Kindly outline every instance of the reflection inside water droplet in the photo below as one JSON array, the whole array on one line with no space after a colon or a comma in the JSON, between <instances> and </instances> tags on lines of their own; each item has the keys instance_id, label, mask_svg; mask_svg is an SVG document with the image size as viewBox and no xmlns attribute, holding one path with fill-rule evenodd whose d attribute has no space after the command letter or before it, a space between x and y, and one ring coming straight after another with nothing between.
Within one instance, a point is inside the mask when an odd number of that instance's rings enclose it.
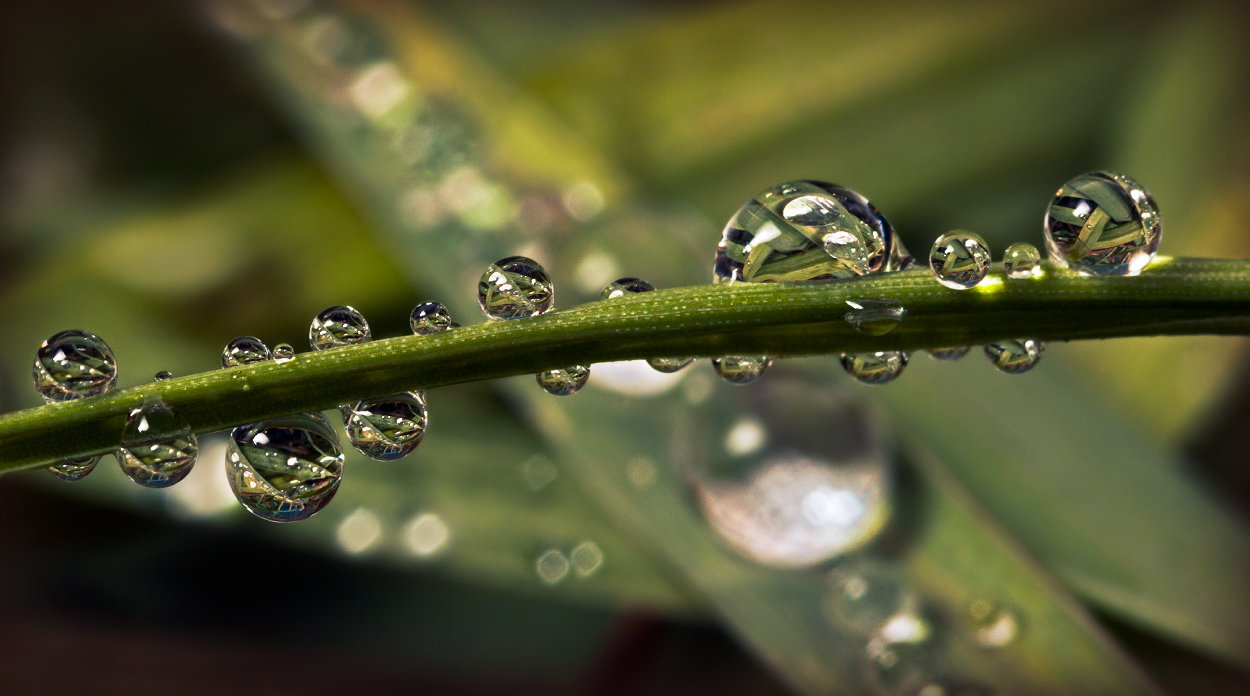
<instances>
[{"instance_id":1,"label":"reflection inside water droplet","mask_svg":"<svg viewBox=\"0 0 1250 696\"><path fill-rule=\"evenodd\" d=\"M926 349L930 356L939 361L954 361L964 357L970 350L971 346L958 346L956 347L934 348Z\"/></svg>"},{"instance_id":2,"label":"reflection inside water droplet","mask_svg":"<svg viewBox=\"0 0 1250 696\"><path fill-rule=\"evenodd\" d=\"M141 407L131 409L127 416L116 457L122 469L131 480L145 487L162 488L176 484L190 472L198 454L198 439L187 422L167 403L159 396L152 395L145 398Z\"/></svg>"}]
</instances>

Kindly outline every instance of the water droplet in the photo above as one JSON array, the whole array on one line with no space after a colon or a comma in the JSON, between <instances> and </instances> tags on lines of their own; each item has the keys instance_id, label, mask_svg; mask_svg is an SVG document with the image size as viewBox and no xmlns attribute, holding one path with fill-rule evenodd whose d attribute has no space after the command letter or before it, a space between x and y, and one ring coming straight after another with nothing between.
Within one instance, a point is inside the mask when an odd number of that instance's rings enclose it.
<instances>
[{"instance_id":1,"label":"water droplet","mask_svg":"<svg viewBox=\"0 0 1250 696\"><path fill-rule=\"evenodd\" d=\"M355 345L367 342L371 339L371 333L367 322L361 313L349 306L332 306L319 313L312 321L309 331L310 346L315 350L321 350L350 345Z\"/></svg>"},{"instance_id":2,"label":"water droplet","mask_svg":"<svg viewBox=\"0 0 1250 696\"><path fill-rule=\"evenodd\" d=\"M428 422L428 416L425 399L420 393L407 392L383 397L363 400L341 407L346 432L352 445L362 454L372 459L382 461L392 461L410 454L420 443L425 433Z\"/></svg>"},{"instance_id":3,"label":"water droplet","mask_svg":"<svg viewBox=\"0 0 1250 696\"><path fill-rule=\"evenodd\" d=\"M880 336L888 333L898 326L907 314L906 310L898 301L887 299L857 299L845 301L848 310L844 316L845 320L860 332L872 336Z\"/></svg>"},{"instance_id":4,"label":"water droplet","mask_svg":"<svg viewBox=\"0 0 1250 696\"><path fill-rule=\"evenodd\" d=\"M582 365L575 365L570 367L546 370L537 374L536 378L539 385L550 394L558 396L565 396L573 394L582 388L590 376L590 368Z\"/></svg>"},{"instance_id":5,"label":"water droplet","mask_svg":"<svg viewBox=\"0 0 1250 696\"><path fill-rule=\"evenodd\" d=\"M38 350L33 366L34 384L47 404L105 394L114 386L117 375L116 360L109 346L98 336L87 331L70 330L57 333L43 342Z\"/></svg>"},{"instance_id":6,"label":"water droplet","mask_svg":"<svg viewBox=\"0 0 1250 696\"><path fill-rule=\"evenodd\" d=\"M886 265L886 272L892 272L905 271L910 269L916 265L916 260L910 253L905 246L901 237L894 236L894 241L891 248L891 253Z\"/></svg>"},{"instance_id":7,"label":"water droplet","mask_svg":"<svg viewBox=\"0 0 1250 696\"><path fill-rule=\"evenodd\" d=\"M862 546L879 533L889 516L885 445L878 428L858 406L828 393L817 394L808 381L784 373L748 393L722 387L721 398L711 400L705 427L694 431L706 439L690 447L693 457L683 476L694 488L694 497L710 527L725 544L744 557L764 565L789 568L810 567Z\"/></svg>"},{"instance_id":8,"label":"water droplet","mask_svg":"<svg viewBox=\"0 0 1250 696\"><path fill-rule=\"evenodd\" d=\"M570 569L570 563L563 553L556 549L548 549L537 558L535 565L535 570L540 579L547 585L555 585L566 577Z\"/></svg>"},{"instance_id":9,"label":"water droplet","mask_svg":"<svg viewBox=\"0 0 1250 696\"><path fill-rule=\"evenodd\" d=\"M970 232L958 230L941 236L934 242L929 259L930 266L936 278L943 286L957 290L964 290L974 287L984 279L990 266L991 256L988 246L980 236Z\"/></svg>"},{"instance_id":10,"label":"water droplet","mask_svg":"<svg viewBox=\"0 0 1250 696\"><path fill-rule=\"evenodd\" d=\"M1044 223L1045 242L1050 262L1085 274L1121 276L1138 274L1152 259L1158 247L1162 233L1162 224L1155 201L1146 189L1129 177L1105 171L1097 171L1081 175L1064 184L1055 195L1048 207Z\"/></svg>"},{"instance_id":11,"label":"water droplet","mask_svg":"<svg viewBox=\"0 0 1250 696\"><path fill-rule=\"evenodd\" d=\"M423 513L413 518L405 528L405 540L411 552L418 557L425 557L433 555L445 547L450 537L450 530L445 521L436 513Z\"/></svg>"},{"instance_id":12,"label":"water droplet","mask_svg":"<svg viewBox=\"0 0 1250 696\"><path fill-rule=\"evenodd\" d=\"M168 371L160 371L154 375L155 381L164 381L168 380L172 378L172 373Z\"/></svg>"},{"instance_id":13,"label":"water droplet","mask_svg":"<svg viewBox=\"0 0 1250 696\"><path fill-rule=\"evenodd\" d=\"M934 358L941 361L955 361L965 356L970 350L971 346L959 346L955 347L931 348L926 351Z\"/></svg>"},{"instance_id":14,"label":"water droplet","mask_svg":"<svg viewBox=\"0 0 1250 696\"><path fill-rule=\"evenodd\" d=\"M359 554L374 546L380 539L382 535L382 529L381 522L375 514L364 508L359 508L341 521L336 531L336 539L340 547L349 554Z\"/></svg>"},{"instance_id":15,"label":"water droplet","mask_svg":"<svg viewBox=\"0 0 1250 696\"><path fill-rule=\"evenodd\" d=\"M221 361L223 369L243 364L251 364L271 359L271 354L269 348L257 338L250 336L242 336L231 340L223 350Z\"/></svg>"},{"instance_id":16,"label":"water droplet","mask_svg":"<svg viewBox=\"0 0 1250 696\"><path fill-rule=\"evenodd\" d=\"M131 480L145 487L160 488L171 486L182 480L192 469L198 453L198 439L187 422L171 406L158 396L153 395L145 398L141 407L131 409L126 418L126 423L116 455L121 468Z\"/></svg>"},{"instance_id":17,"label":"water droplet","mask_svg":"<svg viewBox=\"0 0 1250 696\"><path fill-rule=\"evenodd\" d=\"M655 290L654 286L643 280L631 277L624 277L616 280L606 286L600 293L599 300L606 300L621 297L631 294L650 292Z\"/></svg>"},{"instance_id":18,"label":"water droplet","mask_svg":"<svg viewBox=\"0 0 1250 696\"><path fill-rule=\"evenodd\" d=\"M924 643L872 641L866 651L867 664L870 678L881 689L889 694L909 694L926 682L929 676L929 665L930 659L928 647Z\"/></svg>"},{"instance_id":19,"label":"water droplet","mask_svg":"<svg viewBox=\"0 0 1250 696\"><path fill-rule=\"evenodd\" d=\"M430 301L418 304L413 310L410 316L409 324L413 334L420 335L429 335L449 330L455 326L448 311L441 303Z\"/></svg>"},{"instance_id":20,"label":"water droplet","mask_svg":"<svg viewBox=\"0 0 1250 696\"><path fill-rule=\"evenodd\" d=\"M724 356L711 359L713 367L723 380L733 385L746 385L758 379L772 364L772 358L768 356Z\"/></svg>"},{"instance_id":21,"label":"water droplet","mask_svg":"<svg viewBox=\"0 0 1250 696\"><path fill-rule=\"evenodd\" d=\"M554 306L554 287L545 270L536 262L524 256L513 256L504 258L489 266L479 282L478 295L479 306L488 318L494 320L509 320L537 316L547 312Z\"/></svg>"},{"instance_id":22,"label":"water droplet","mask_svg":"<svg viewBox=\"0 0 1250 696\"><path fill-rule=\"evenodd\" d=\"M342 476L343 458L336 433L320 413L306 413L282 417L236 428L232 432L226 463L227 478L236 497L253 514L270 521L287 522L305 519L324 507L333 498Z\"/></svg>"},{"instance_id":23,"label":"water droplet","mask_svg":"<svg viewBox=\"0 0 1250 696\"><path fill-rule=\"evenodd\" d=\"M985 353L995 367L1004 373L1015 374L1026 372L1035 366L1040 359L1042 348L1040 342L1030 339L1019 339L1015 340L1003 340L987 344L984 348Z\"/></svg>"},{"instance_id":24,"label":"water droplet","mask_svg":"<svg viewBox=\"0 0 1250 696\"><path fill-rule=\"evenodd\" d=\"M996 649L1004 647L1014 641L1019 631L1019 624L1014 614L995 601L983 598L974 600L969 604L968 615L974 629L974 637L978 646L987 649Z\"/></svg>"},{"instance_id":25,"label":"water droplet","mask_svg":"<svg viewBox=\"0 0 1250 696\"><path fill-rule=\"evenodd\" d=\"M1003 266L1004 272L1009 279L1026 279L1035 277L1041 273L1040 260L1040 254L1036 247L1026 242L1018 242L1009 246L1003 254Z\"/></svg>"},{"instance_id":26,"label":"water droplet","mask_svg":"<svg viewBox=\"0 0 1250 696\"><path fill-rule=\"evenodd\" d=\"M601 548L593 541L585 541L572 549L568 557L578 577L588 577L600 568L604 560L604 554Z\"/></svg>"},{"instance_id":27,"label":"water droplet","mask_svg":"<svg viewBox=\"0 0 1250 696\"><path fill-rule=\"evenodd\" d=\"M897 240L893 227L868 200L856 192L831 183L815 181L793 181L771 187L753 197L730 220L723 232L714 267L714 282L763 282L844 279L886 270Z\"/></svg>"},{"instance_id":28,"label":"water droplet","mask_svg":"<svg viewBox=\"0 0 1250 696\"><path fill-rule=\"evenodd\" d=\"M828 599L832 619L840 626L856 634L866 636L874 634L893 616L902 610L906 597L902 581L898 574L883 564L873 561L860 561L851 563L841 563L830 571L828 576L829 590Z\"/></svg>"},{"instance_id":29,"label":"water droplet","mask_svg":"<svg viewBox=\"0 0 1250 696\"><path fill-rule=\"evenodd\" d=\"M692 363L695 358L651 358L646 360L647 364L658 372L669 374L680 371Z\"/></svg>"},{"instance_id":30,"label":"water droplet","mask_svg":"<svg viewBox=\"0 0 1250 696\"><path fill-rule=\"evenodd\" d=\"M100 459L100 455L91 457L64 459L48 467L47 470L60 480L69 482L81 480L93 471Z\"/></svg>"},{"instance_id":31,"label":"water droplet","mask_svg":"<svg viewBox=\"0 0 1250 696\"><path fill-rule=\"evenodd\" d=\"M284 343L280 343L275 346L272 352L272 356L277 363L283 363L293 360L295 356L294 348L290 344Z\"/></svg>"},{"instance_id":32,"label":"water droplet","mask_svg":"<svg viewBox=\"0 0 1250 696\"><path fill-rule=\"evenodd\" d=\"M848 374L861 383L871 385L878 385L885 384L894 380L902 373L909 361L909 354L902 351L879 351L870 353L841 354L841 364Z\"/></svg>"}]
</instances>

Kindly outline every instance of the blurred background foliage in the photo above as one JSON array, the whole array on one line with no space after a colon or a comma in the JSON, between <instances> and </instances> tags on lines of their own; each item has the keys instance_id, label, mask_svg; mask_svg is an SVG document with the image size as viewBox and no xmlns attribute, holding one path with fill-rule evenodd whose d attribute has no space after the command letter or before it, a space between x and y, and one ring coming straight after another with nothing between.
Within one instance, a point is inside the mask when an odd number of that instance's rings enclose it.
<instances>
[{"instance_id":1,"label":"blurred background foliage","mask_svg":"<svg viewBox=\"0 0 1250 696\"><path fill-rule=\"evenodd\" d=\"M200 464L186 482L163 492L137 488L107 461L83 484L63 485L36 471L0 480L1 681L21 692L70 690L85 683L127 693L247 691L255 679L217 666L317 653L316 668L288 672L265 692L541 689L550 693L857 693L865 691L959 693L1229 692L1250 687L1250 539L1245 526L1250 400L1243 339L1192 337L1053 344L1037 370L1016 379L994 373L976 354L952 366L917 357L898 383L873 391L850 384L828 358L792 361L749 391L720 386L705 364L667 381L598 366L586 391L557 403L525 379L433 391L430 433L415 455L395 464L370 463L349 451L348 473L333 506L308 522L284 527L253 520L234 503L220 473L224 439L204 437ZM35 345L55 331L76 326L104 335L120 359L122 388L164 369L182 375L216 368L220 346L242 333L303 348L308 319L329 304L355 305L380 337L405 334L407 312L419 300L440 299L466 324L475 314L471 289L485 263L512 252L534 256L553 272L562 306L590 300L616 275L641 275L661 287L706 282L720 225L756 190L792 178L832 179L871 196L916 253L949 228L975 229L998 250L1019 239L1041 246L1040 217L1051 192L1074 174L1102 167L1127 173L1151 187L1166 220L1164 255L1250 256L1250 123L1247 119L1247 16L1236 5L1160 3L945 4L573 3L228 0L200 3L7 3L1 8L0 305L0 398L6 412L38 404L27 372ZM893 436L891 520L885 534L847 562L881 564L915 591L940 637L918 676L895 684L864 668L862 639L828 616L829 581L845 568L767 569L736 555L710 533L689 489L690 440L748 413L795 421L826 408L821 392L877 413ZM1021 636L1001 651L976 650L959 631L967 603L987 595L1015 610Z\"/></svg>"}]
</instances>

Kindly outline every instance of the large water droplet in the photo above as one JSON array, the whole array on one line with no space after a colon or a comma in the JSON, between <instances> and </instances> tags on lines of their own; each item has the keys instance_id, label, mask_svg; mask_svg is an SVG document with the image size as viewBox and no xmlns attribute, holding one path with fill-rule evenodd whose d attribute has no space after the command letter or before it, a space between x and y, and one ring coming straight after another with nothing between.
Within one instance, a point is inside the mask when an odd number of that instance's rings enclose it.
<instances>
[{"instance_id":1,"label":"large water droplet","mask_svg":"<svg viewBox=\"0 0 1250 696\"><path fill-rule=\"evenodd\" d=\"M242 336L231 340L223 350L221 359L222 367L227 368L243 364L250 364L269 360L272 356L269 349L260 339L250 336Z\"/></svg>"},{"instance_id":2,"label":"large water droplet","mask_svg":"<svg viewBox=\"0 0 1250 696\"><path fill-rule=\"evenodd\" d=\"M1095 171L1076 177L1061 187L1048 207L1044 222L1044 232L1047 251L1052 263L1086 274L1119 276L1136 275L1151 261L1158 247L1162 233L1162 224L1155 201L1146 189L1129 177L1105 171Z\"/></svg>"},{"instance_id":3,"label":"large water droplet","mask_svg":"<svg viewBox=\"0 0 1250 696\"><path fill-rule=\"evenodd\" d=\"M452 321L448 310L439 302L429 301L418 304L410 314L409 324L413 334L420 335L429 335L449 330L457 325Z\"/></svg>"},{"instance_id":4,"label":"large water droplet","mask_svg":"<svg viewBox=\"0 0 1250 696\"><path fill-rule=\"evenodd\" d=\"M884 437L866 412L823 387L813 385L810 378L783 373L747 392L721 387L721 398L709 399L705 427L682 431L700 439L687 447L678 442L679 450L690 452L684 477L694 486L695 497L711 529L734 551L756 562L777 567L800 568L818 564L866 544L882 530L889 516L889 488Z\"/></svg>"},{"instance_id":5,"label":"large water droplet","mask_svg":"<svg viewBox=\"0 0 1250 696\"><path fill-rule=\"evenodd\" d=\"M909 354L902 351L877 351L868 353L842 354L840 359L843 367L848 374L861 383L871 385L878 385L885 384L894 380L902 373L909 361Z\"/></svg>"},{"instance_id":6,"label":"large water droplet","mask_svg":"<svg viewBox=\"0 0 1250 696\"><path fill-rule=\"evenodd\" d=\"M772 364L772 358L768 356L722 356L711 360L714 369L721 378L730 384L739 385L746 385L758 379Z\"/></svg>"},{"instance_id":7,"label":"large water droplet","mask_svg":"<svg viewBox=\"0 0 1250 696\"><path fill-rule=\"evenodd\" d=\"M941 361L955 361L965 356L970 350L971 346L959 346L955 347L931 348L925 350L934 358Z\"/></svg>"},{"instance_id":8,"label":"large water droplet","mask_svg":"<svg viewBox=\"0 0 1250 696\"><path fill-rule=\"evenodd\" d=\"M121 468L131 480L145 487L160 488L171 486L182 480L192 469L198 453L198 439L187 422L171 406L158 396L153 395L145 398L141 407L130 410L116 455Z\"/></svg>"},{"instance_id":9,"label":"large water droplet","mask_svg":"<svg viewBox=\"0 0 1250 696\"><path fill-rule=\"evenodd\" d=\"M367 322L360 312L349 306L332 306L319 313L310 324L309 339L311 347L315 350L320 350L368 342L371 338L371 333Z\"/></svg>"},{"instance_id":10,"label":"large water droplet","mask_svg":"<svg viewBox=\"0 0 1250 696\"><path fill-rule=\"evenodd\" d=\"M655 290L654 286L643 280L631 277L616 279L601 291L599 300L613 299L631 294L650 292ZM672 358L663 357L647 359L647 363L655 370L664 373L676 373L690 364L694 358Z\"/></svg>"},{"instance_id":11,"label":"large water droplet","mask_svg":"<svg viewBox=\"0 0 1250 696\"><path fill-rule=\"evenodd\" d=\"M272 352L273 359L278 363L284 363L293 360L295 356L295 350L290 344L284 343L279 343L274 348Z\"/></svg>"},{"instance_id":12,"label":"large water droplet","mask_svg":"<svg viewBox=\"0 0 1250 696\"><path fill-rule=\"evenodd\" d=\"M907 314L906 310L899 302L889 299L856 299L846 301L847 311L844 316L845 320L860 332L872 336L880 336L888 333L898 326Z\"/></svg>"},{"instance_id":13,"label":"large water droplet","mask_svg":"<svg viewBox=\"0 0 1250 696\"><path fill-rule=\"evenodd\" d=\"M1024 279L1033 278L1039 275L1041 271L1040 262L1040 252L1032 245L1025 242L1018 242L1009 246L1003 254L1003 269L1006 276L1010 279Z\"/></svg>"},{"instance_id":14,"label":"large water droplet","mask_svg":"<svg viewBox=\"0 0 1250 696\"><path fill-rule=\"evenodd\" d=\"M1013 374L1023 373L1033 368L1040 359L1042 347L1041 343L1032 339L1019 339L997 341L985 345L985 353L995 367L1004 373Z\"/></svg>"},{"instance_id":15,"label":"large water droplet","mask_svg":"<svg viewBox=\"0 0 1250 696\"><path fill-rule=\"evenodd\" d=\"M893 253L897 238L891 225L867 199L852 190L831 183L815 181L793 181L771 187L753 197L730 220L723 232L714 267L714 282L764 282L844 279L886 270Z\"/></svg>"},{"instance_id":16,"label":"large water droplet","mask_svg":"<svg viewBox=\"0 0 1250 696\"><path fill-rule=\"evenodd\" d=\"M336 434L320 413L306 413L277 418L236 428L232 432L225 466L230 487L242 504L253 514L270 521L287 522L305 519L324 507L335 495L342 475L343 457Z\"/></svg>"},{"instance_id":17,"label":"large water droplet","mask_svg":"<svg viewBox=\"0 0 1250 696\"><path fill-rule=\"evenodd\" d=\"M968 615L974 630L974 639L978 646L987 649L996 649L1004 647L1014 641L1019 631L1019 622L1014 614L993 600L981 598L971 602L968 609Z\"/></svg>"},{"instance_id":18,"label":"large water droplet","mask_svg":"<svg viewBox=\"0 0 1250 696\"><path fill-rule=\"evenodd\" d=\"M958 230L939 237L934 243L929 258L930 266L937 280L944 286L952 289L963 290L974 287L986 277L991 261L991 256L988 246L980 236L970 232Z\"/></svg>"},{"instance_id":19,"label":"large water droplet","mask_svg":"<svg viewBox=\"0 0 1250 696\"><path fill-rule=\"evenodd\" d=\"M46 468L50 473L60 480L69 482L81 480L93 471L101 456L82 458L64 459Z\"/></svg>"},{"instance_id":20,"label":"large water droplet","mask_svg":"<svg viewBox=\"0 0 1250 696\"><path fill-rule=\"evenodd\" d=\"M39 348L33 364L33 378L36 387L47 404L105 394L114 386L117 375L117 364L111 349L99 336L89 332L77 330L70 330L57 333L43 342Z\"/></svg>"},{"instance_id":21,"label":"large water droplet","mask_svg":"<svg viewBox=\"0 0 1250 696\"><path fill-rule=\"evenodd\" d=\"M401 458L411 453L421 441L425 433L428 422L426 403L422 393L406 392L400 394L364 400L341 407L346 432L352 445L361 453L369 458L381 461L389 461Z\"/></svg>"},{"instance_id":22,"label":"large water droplet","mask_svg":"<svg viewBox=\"0 0 1250 696\"><path fill-rule=\"evenodd\" d=\"M590 375L590 368L582 365L576 365L568 367L546 370L536 375L537 382L545 391L552 395L563 396L574 394L584 386Z\"/></svg>"},{"instance_id":23,"label":"large water droplet","mask_svg":"<svg viewBox=\"0 0 1250 696\"><path fill-rule=\"evenodd\" d=\"M538 316L550 310L554 305L554 287L545 270L536 262L524 256L514 256L504 258L489 266L483 274L479 283L478 294L479 305L486 316L493 320L507 320Z\"/></svg>"}]
</instances>

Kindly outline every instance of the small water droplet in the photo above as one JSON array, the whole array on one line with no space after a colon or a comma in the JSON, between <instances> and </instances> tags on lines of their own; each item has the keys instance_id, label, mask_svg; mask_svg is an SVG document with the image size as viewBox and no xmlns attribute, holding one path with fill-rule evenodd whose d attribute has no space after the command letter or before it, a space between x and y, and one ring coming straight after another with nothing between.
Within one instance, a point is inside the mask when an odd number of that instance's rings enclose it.
<instances>
[{"instance_id":1,"label":"small water droplet","mask_svg":"<svg viewBox=\"0 0 1250 696\"><path fill-rule=\"evenodd\" d=\"M294 348L290 344L284 343L280 343L275 346L272 352L273 359L278 363L283 363L293 360L295 356Z\"/></svg>"},{"instance_id":2,"label":"small water droplet","mask_svg":"<svg viewBox=\"0 0 1250 696\"><path fill-rule=\"evenodd\" d=\"M612 299L632 294L651 292L655 290L654 286L643 280L631 277L625 277L616 280L609 284L600 292L599 300L605 300ZM694 358L662 358L649 358L646 363L657 371L664 373L676 373L690 364Z\"/></svg>"},{"instance_id":3,"label":"small water droplet","mask_svg":"<svg viewBox=\"0 0 1250 696\"><path fill-rule=\"evenodd\" d=\"M893 381L902 373L909 361L909 354L902 351L877 351L868 353L842 354L840 359L843 367L848 374L861 383L871 385L881 385Z\"/></svg>"},{"instance_id":4,"label":"small water droplet","mask_svg":"<svg viewBox=\"0 0 1250 696\"><path fill-rule=\"evenodd\" d=\"M257 338L250 336L242 336L231 340L223 350L221 359L222 367L227 368L243 364L249 364L266 361L272 358L269 348Z\"/></svg>"},{"instance_id":5,"label":"small water droplet","mask_svg":"<svg viewBox=\"0 0 1250 696\"><path fill-rule=\"evenodd\" d=\"M131 480L145 487L162 488L173 485L180 481L191 471L198 453L198 439L187 422L167 403L159 396L152 395L145 398L141 407L131 409L127 416L116 457L122 469Z\"/></svg>"},{"instance_id":6,"label":"small water droplet","mask_svg":"<svg viewBox=\"0 0 1250 696\"><path fill-rule=\"evenodd\" d=\"M1002 261L1004 272L1009 279L1026 279L1035 277L1040 274L1040 254L1036 247L1026 242L1019 242L1011 245L1005 250Z\"/></svg>"},{"instance_id":7,"label":"small water droplet","mask_svg":"<svg viewBox=\"0 0 1250 696\"><path fill-rule=\"evenodd\" d=\"M772 364L772 358L768 356L723 356L711 360L714 369L721 378L732 385L746 385L758 379Z\"/></svg>"},{"instance_id":8,"label":"small water droplet","mask_svg":"<svg viewBox=\"0 0 1250 696\"><path fill-rule=\"evenodd\" d=\"M872 561L841 562L828 574L829 592L829 607L833 620L839 625L859 635L867 636L875 633L903 608L906 598L902 581L898 574L883 564Z\"/></svg>"},{"instance_id":9,"label":"small water droplet","mask_svg":"<svg viewBox=\"0 0 1250 696\"><path fill-rule=\"evenodd\" d=\"M646 360L647 364L658 372L669 374L678 372L688 366L693 362L694 358L651 358Z\"/></svg>"},{"instance_id":10,"label":"small water droplet","mask_svg":"<svg viewBox=\"0 0 1250 696\"><path fill-rule=\"evenodd\" d=\"M1019 622L1014 614L993 600L981 598L970 602L968 609L968 615L974 630L974 638L977 645L985 649L996 649L1004 647L1014 641L1019 631Z\"/></svg>"},{"instance_id":11,"label":"small water droplet","mask_svg":"<svg viewBox=\"0 0 1250 696\"><path fill-rule=\"evenodd\" d=\"M999 371L1010 374L1017 374L1025 372L1033 368L1040 359L1042 344L1034 339L1018 339L1014 340L1004 340L990 343L984 346L985 353L992 363Z\"/></svg>"},{"instance_id":12,"label":"small water droplet","mask_svg":"<svg viewBox=\"0 0 1250 696\"><path fill-rule=\"evenodd\" d=\"M870 679L882 690L889 694L911 694L929 679L929 665L930 659L928 647L922 643L874 641L870 643L866 652L866 659Z\"/></svg>"},{"instance_id":13,"label":"small water droplet","mask_svg":"<svg viewBox=\"0 0 1250 696\"><path fill-rule=\"evenodd\" d=\"M101 395L113 388L117 375L117 364L111 348L98 336L89 332L78 330L70 330L57 333L43 342L38 350L33 365L33 378L36 387L47 404Z\"/></svg>"},{"instance_id":14,"label":"small water droplet","mask_svg":"<svg viewBox=\"0 0 1250 696\"><path fill-rule=\"evenodd\" d=\"M320 413L306 413L282 417L236 428L232 431L226 462L226 473L232 491L247 510L264 519L279 522L301 521L322 509L334 496L342 476L343 458L336 433Z\"/></svg>"},{"instance_id":15,"label":"small water droplet","mask_svg":"<svg viewBox=\"0 0 1250 696\"><path fill-rule=\"evenodd\" d=\"M1106 171L1085 173L1065 183L1058 191L1048 207L1044 222L1045 243L1051 263L1086 274L1095 275L1128 276L1136 275L1149 264L1157 249L1162 235L1162 224L1155 201L1146 189L1129 177Z\"/></svg>"},{"instance_id":16,"label":"small water droplet","mask_svg":"<svg viewBox=\"0 0 1250 696\"><path fill-rule=\"evenodd\" d=\"M991 255L987 244L980 236L970 232L958 230L941 236L934 242L929 259L930 266L936 278L943 286L957 290L965 290L976 286L986 277L991 261Z\"/></svg>"},{"instance_id":17,"label":"small water droplet","mask_svg":"<svg viewBox=\"0 0 1250 696\"><path fill-rule=\"evenodd\" d=\"M405 539L409 549L413 554L419 557L431 556L445 548L450 538L450 529L442 517L435 513L423 513L414 517L405 527Z\"/></svg>"},{"instance_id":18,"label":"small water droplet","mask_svg":"<svg viewBox=\"0 0 1250 696\"><path fill-rule=\"evenodd\" d=\"M64 459L48 467L47 470L58 479L69 482L81 480L93 471L100 459L100 455L91 457Z\"/></svg>"},{"instance_id":19,"label":"small water droplet","mask_svg":"<svg viewBox=\"0 0 1250 696\"><path fill-rule=\"evenodd\" d=\"M538 263L524 256L514 256L501 259L488 267L481 277L478 290L479 305L489 320L507 320L538 316L550 310L554 305L554 286L546 272Z\"/></svg>"},{"instance_id":20,"label":"small water droplet","mask_svg":"<svg viewBox=\"0 0 1250 696\"><path fill-rule=\"evenodd\" d=\"M604 554L601 548L593 541L585 541L572 549L568 557L577 575L584 578L589 576L600 568L604 560Z\"/></svg>"},{"instance_id":21,"label":"small water droplet","mask_svg":"<svg viewBox=\"0 0 1250 696\"><path fill-rule=\"evenodd\" d=\"M535 565L535 570L539 578L547 585L554 585L562 581L567 575L570 569L570 563L563 553L556 549L548 549L537 557Z\"/></svg>"},{"instance_id":22,"label":"small water droplet","mask_svg":"<svg viewBox=\"0 0 1250 696\"><path fill-rule=\"evenodd\" d=\"M365 456L378 461L392 461L408 455L419 445L423 438L428 424L428 414L424 395L414 392L406 392L388 396L363 400L340 407L346 433L354 448Z\"/></svg>"},{"instance_id":23,"label":"small water droplet","mask_svg":"<svg viewBox=\"0 0 1250 696\"><path fill-rule=\"evenodd\" d=\"M168 371L160 371L154 376L155 381L163 381L168 380L172 378L172 373Z\"/></svg>"},{"instance_id":24,"label":"small water droplet","mask_svg":"<svg viewBox=\"0 0 1250 696\"><path fill-rule=\"evenodd\" d=\"M411 312L409 322L412 333L416 335L429 335L449 330L455 326L447 309L439 302L429 301L418 304Z\"/></svg>"},{"instance_id":25,"label":"small water droplet","mask_svg":"<svg viewBox=\"0 0 1250 696\"><path fill-rule=\"evenodd\" d=\"M905 317L907 313L906 309L897 301L889 299L856 299L845 301L848 310L843 318L856 329L862 333L873 336L880 336L888 333L898 326Z\"/></svg>"},{"instance_id":26,"label":"small water droplet","mask_svg":"<svg viewBox=\"0 0 1250 696\"><path fill-rule=\"evenodd\" d=\"M349 306L332 306L319 313L311 323L309 331L309 343L314 350L323 350L342 346L355 345L367 342L371 339L371 333L367 322L360 312Z\"/></svg>"},{"instance_id":27,"label":"small water droplet","mask_svg":"<svg viewBox=\"0 0 1250 696\"><path fill-rule=\"evenodd\" d=\"M815 181L793 181L774 186L759 193L736 212L724 229L714 265L714 282L764 282L845 279L885 270L897 240L892 226L868 200L856 192L831 183Z\"/></svg>"},{"instance_id":28,"label":"small water droplet","mask_svg":"<svg viewBox=\"0 0 1250 696\"><path fill-rule=\"evenodd\" d=\"M970 350L971 346L958 346L956 347L932 348L926 350L932 358L942 361L955 361L965 356Z\"/></svg>"},{"instance_id":29,"label":"small water droplet","mask_svg":"<svg viewBox=\"0 0 1250 696\"><path fill-rule=\"evenodd\" d=\"M547 393L558 396L566 396L576 393L584 386L590 375L590 368L582 365L575 365L564 368L546 370L536 375L537 382Z\"/></svg>"}]
</instances>

